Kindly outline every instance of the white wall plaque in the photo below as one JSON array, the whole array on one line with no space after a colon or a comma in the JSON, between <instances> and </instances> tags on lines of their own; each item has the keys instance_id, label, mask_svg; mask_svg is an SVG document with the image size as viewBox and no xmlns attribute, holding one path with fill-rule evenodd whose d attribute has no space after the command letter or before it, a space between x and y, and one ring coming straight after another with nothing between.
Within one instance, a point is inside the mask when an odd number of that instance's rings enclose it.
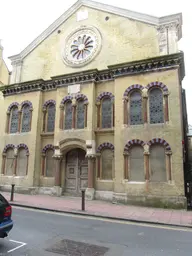
<instances>
[{"instance_id":1,"label":"white wall plaque","mask_svg":"<svg viewBox=\"0 0 192 256\"><path fill-rule=\"evenodd\" d=\"M68 86L68 94L75 94L80 92L80 84L76 84L74 85Z\"/></svg>"},{"instance_id":2,"label":"white wall plaque","mask_svg":"<svg viewBox=\"0 0 192 256\"><path fill-rule=\"evenodd\" d=\"M80 21L88 19L88 11L86 10L81 10L77 12L77 21Z\"/></svg>"}]
</instances>

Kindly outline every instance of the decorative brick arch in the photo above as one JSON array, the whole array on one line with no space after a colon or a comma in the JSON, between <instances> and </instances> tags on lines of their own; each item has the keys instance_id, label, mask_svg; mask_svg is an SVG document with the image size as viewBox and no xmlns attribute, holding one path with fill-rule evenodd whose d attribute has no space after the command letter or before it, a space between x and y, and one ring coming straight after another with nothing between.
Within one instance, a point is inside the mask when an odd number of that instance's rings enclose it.
<instances>
[{"instance_id":1,"label":"decorative brick arch","mask_svg":"<svg viewBox=\"0 0 192 256\"><path fill-rule=\"evenodd\" d=\"M129 140L126 144L124 148L124 152L128 151L131 146L135 145L139 145L144 146L146 143L144 141L137 139L132 139L134 140Z\"/></svg>"},{"instance_id":2,"label":"decorative brick arch","mask_svg":"<svg viewBox=\"0 0 192 256\"><path fill-rule=\"evenodd\" d=\"M167 151L171 151L171 147L170 146L164 139L159 138L155 138L151 140L148 142L149 147L150 146L156 144L160 144L164 146Z\"/></svg>"},{"instance_id":3,"label":"decorative brick arch","mask_svg":"<svg viewBox=\"0 0 192 256\"><path fill-rule=\"evenodd\" d=\"M54 146L52 144L48 144L42 149L42 153L47 153L45 152L49 149L55 150Z\"/></svg>"},{"instance_id":4,"label":"decorative brick arch","mask_svg":"<svg viewBox=\"0 0 192 256\"><path fill-rule=\"evenodd\" d=\"M103 92L98 96L97 97L96 101L98 102L102 100L102 98L106 96L110 97L111 100L114 100L114 95L110 92Z\"/></svg>"},{"instance_id":5,"label":"decorative brick arch","mask_svg":"<svg viewBox=\"0 0 192 256\"><path fill-rule=\"evenodd\" d=\"M107 142L103 142L105 143L100 144L98 148L97 149L97 153L99 153L104 149L112 149L110 150L114 151L114 147L112 143Z\"/></svg>"},{"instance_id":6,"label":"decorative brick arch","mask_svg":"<svg viewBox=\"0 0 192 256\"><path fill-rule=\"evenodd\" d=\"M146 88L149 89L154 87L158 87L162 89L163 91L168 92L168 89L166 85L161 82L155 81L157 82L152 82L147 85Z\"/></svg>"},{"instance_id":7,"label":"decorative brick arch","mask_svg":"<svg viewBox=\"0 0 192 256\"><path fill-rule=\"evenodd\" d=\"M64 104L68 101L72 101L73 97L69 95L67 96L66 96L62 99L61 104Z\"/></svg>"},{"instance_id":8,"label":"decorative brick arch","mask_svg":"<svg viewBox=\"0 0 192 256\"><path fill-rule=\"evenodd\" d=\"M6 153L9 148L13 149L14 150L15 149L15 145L12 144L8 144L4 147L3 152L4 153Z\"/></svg>"},{"instance_id":9,"label":"decorative brick arch","mask_svg":"<svg viewBox=\"0 0 192 256\"><path fill-rule=\"evenodd\" d=\"M86 95L82 94L77 94L75 97L75 98L78 102L78 100L82 100L85 102L83 103L88 103L88 99Z\"/></svg>"},{"instance_id":10,"label":"decorative brick arch","mask_svg":"<svg viewBox=\"0 0 192 256\"><path fill-rule=\"evenodd\" d=\"M43 105L43 109L47 108L47 107L49 104L53 104L55 106L56 105L56 101L54 100L47 100Z\"/></svg>"},{"instance_id":11,"label":"decorative brick arch","mask_svg":"<svg viewBox=\"0 0 192 256\"><path fill-rule=\"evenodd\" d=\"M19 105L19 103L18 102L14 102L10 104L8 108L8 111L12 111L11 110L14 106L18 107Z\"/></svg>"},{"instance_id":12,"label":"decorative brick arch","mask_svg":"<svg viewBox=\"0 0 192 256\"><path fill-rule=\"evenodd\" d=\"M145 87L139 84L134 84L130 86L125 90L125 91L123 95L123 97L127 97L131 91L136 89L143 90L144 88Z\"/></svg>"},{"instance_id":13,"label":"decorative brick arch","mask_svg":"<svg viewBox=\"0 0 192 256\"><path fill-rule=\"evenodd\" d=\"M17 148L17 149L24 148L25 149L27 154L29 154L29 150L26 144L22 143L18 145Z\"/></svg>"},{"instance_id":14,"label":"decorative brick arch","mask_svg":"<svg viewBox=\"0 0 192 256\"><path fill-rule=\"evenodd\" d=\"M25 102L24 100L21 104L21 108L25 107L24 106L24 105L28 105L30 108L31 111L33 108L33 106L31 102L27 100Z\"/></svg>"}]
</instances>

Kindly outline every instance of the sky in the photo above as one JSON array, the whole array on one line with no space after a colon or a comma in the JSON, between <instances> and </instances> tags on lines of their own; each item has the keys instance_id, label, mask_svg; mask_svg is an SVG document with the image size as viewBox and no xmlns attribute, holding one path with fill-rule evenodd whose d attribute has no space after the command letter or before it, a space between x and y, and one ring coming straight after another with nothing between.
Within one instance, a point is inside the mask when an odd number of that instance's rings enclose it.
<instances>
[{"instance_id":1,"label":"sky","mask_svg":"<svg viewBox=\"0 0 192 256\"><path fill-rule=\"evenodd\" d=\"M8 57L19 53L53 22L61 15L72 5L77 1L75 0L32 0L34 1L26 0L0 0L0 39L2 39L2 44L4 48L4 58L9 68L11 67ZM192 69L190 65L190 58L192 58L192 34L191 30L192 20L192 15L190 5L190 1L186 0L181 1L165 0L158 1L150 0L136 0L132 1L124 0L96 0L99 2L135 11L144 13L155 16L162 16L182 12L183 16L183 37L179 42L179 49L185 52L185 77L183 81L183 86L186 90L188 117L189 124L192 124L192 111L190 112L192 108L192 88L190 84L190 73Z\"/></svg>"}]
</instances>

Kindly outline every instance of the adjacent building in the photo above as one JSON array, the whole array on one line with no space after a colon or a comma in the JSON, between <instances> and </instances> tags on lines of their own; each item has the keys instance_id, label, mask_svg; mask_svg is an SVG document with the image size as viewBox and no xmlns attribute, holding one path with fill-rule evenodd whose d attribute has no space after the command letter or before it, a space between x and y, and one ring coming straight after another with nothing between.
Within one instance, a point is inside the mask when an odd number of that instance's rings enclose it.
<instances>
[{"instance_id":1,"label":"adjacent building","mask_svg":"<svg viewBox=\"0 0 192 256\"><path fill-rule=\"evenodd\" d=\"M159 18L87 0L79 0L19 54L10 57L13 68L9 85L4 86L1 90L3 96L0 102L0 118L2 122L0 129L0 137L1 189L9 189L13 182L16 186L17 191L33 193L43 193L61 195L80 195L82 187L86 189L86 198L91 199L101 199L119 202L171 207L186 207L183 164L184 160L184 144L186 121L184 113L186 113L182 83L185 73L183 52L178 50L178 42L182 36L182 14L175 14Z\"/></svg>"},{"instance_id":2,"label":"adjacent building","mask_svg":"<svg viewBox=\"0 0 192 256\"><path fill-rule=\"evenodd\" d=\"M3 58L3 47L1 43L1 38L0 40L0 86L5 85L7 85L9 82L9 71Z\"/></svg>"}]
</instances>

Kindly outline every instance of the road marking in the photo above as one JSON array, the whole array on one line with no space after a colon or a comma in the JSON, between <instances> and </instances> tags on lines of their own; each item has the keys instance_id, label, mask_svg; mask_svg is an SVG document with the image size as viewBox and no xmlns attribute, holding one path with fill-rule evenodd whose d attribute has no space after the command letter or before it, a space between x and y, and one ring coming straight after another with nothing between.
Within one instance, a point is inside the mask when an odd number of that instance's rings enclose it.
<instances>
[{"instance_id":1,"label":"road marking","mask_svg":"<svg viewBox=\"0 0 192 256\"><path fill-rule=\"evenodd\" d=\"M49 211L45 210L33 209L16 206L13 206L13 208L18 209L29 211L35 211L37 212L49 214L63 216L69 217L86 219L95 220L99 220L101 221L114 223L130 225L137 226L148 227L160 229L172 230L179 231L188 232L192 232L192 228L188 227L184 228L185 227L167 226L160 224L156 223L158 224L142 223L134 222L127 220L127 221L115 219L110 219L94 216L81 215L70 213L62 213Z\"/></svg>"},{"instance_id":2,"label":"road marking","mask_svg":"<svg viewBox=\"0 0 192 256\"><path fill-rule=\"evenodd\" d=\"M9 241L15 243L20 244L20 245L6 252L9 253L19 249L20 248L26 245L26 243L14 240L9 239Z\"/></svg>"}]
</instances>

